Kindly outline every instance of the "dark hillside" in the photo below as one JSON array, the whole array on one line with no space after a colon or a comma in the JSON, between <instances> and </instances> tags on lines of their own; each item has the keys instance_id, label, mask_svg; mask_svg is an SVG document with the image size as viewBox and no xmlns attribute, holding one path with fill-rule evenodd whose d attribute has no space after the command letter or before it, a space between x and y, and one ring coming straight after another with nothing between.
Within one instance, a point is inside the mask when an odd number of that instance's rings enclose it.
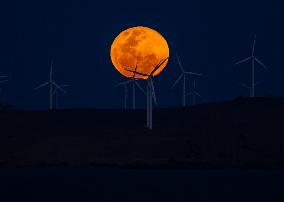
<instances>
[{"instance_id":1,"label":"dark hillside","mask_svg":"<svg viewBox=\"0 0 284 202\"><path fill-rule=\"evenodd\" d=\"M84 109L62 110L49 112L45 111L23 111L4 109L0 110L0 165L5 166L74 165L76 166L101 165L142 166L182 166L189 167L198 165L213 166L261 166L278 167L284 163L284 97L260 97L258 98L239 98L229 102L203 104L184 108L157 109L153 111L154 129L150 132L144 127L146 116L145 110L136 110L138 111Z\"/></svg>"}]
</instances>

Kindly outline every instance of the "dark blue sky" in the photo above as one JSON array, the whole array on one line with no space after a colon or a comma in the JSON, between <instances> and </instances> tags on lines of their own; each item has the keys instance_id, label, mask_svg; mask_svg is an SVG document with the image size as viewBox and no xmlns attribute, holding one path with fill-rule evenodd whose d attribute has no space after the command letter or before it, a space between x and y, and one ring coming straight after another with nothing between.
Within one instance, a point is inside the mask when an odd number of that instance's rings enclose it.
<instances>
[{"instance_id":1,"label":"dark blue sky","mask_svg":"<svg viewBox=\"0 0 284 202\"><path fill-rule=\"evenodd\" d=\"M234 67L234 62L249 56L254 33L257 35L256 50L256 56L271 69L269 73L258 67L256 80L262 82L256 89L256 95L265 95L269 92L273 95L284 95L284 60L284 22L283 4L270 1L214 1L210 0L198 1L102 1L65 0L61 1L50 0L12 1L0 4L0 73L10 76L12 80L0 86L4 90L0 95L0 99L21 108L45 109L48 105L48 89L34 92L32 88L48 79L48 74L51 56L55 58L55 77L57 82L61 84L71 84L66 95L62 95L60 101L62 107L79 107L118 108L123 106L123 89L113 88L114 82L125 80L112 66L109 55L111 42L121 31L129 27L142 25L155 29L165 37L170 46L171 57L168 65L155 81L159 107L176 106L181 104L181 85L174 92L169 89L180 72L174 53L178 50L183 66L189 70L203 73L205 76L197 80L197 86L200 93L206 98L206 102L217 101L232 99L240 95L248 95L248 90L239 86L239 82L249 82L249 65ZM137 98L139 107L144 107L146 98L139 94Z\"/></svg>"}]
</instances>

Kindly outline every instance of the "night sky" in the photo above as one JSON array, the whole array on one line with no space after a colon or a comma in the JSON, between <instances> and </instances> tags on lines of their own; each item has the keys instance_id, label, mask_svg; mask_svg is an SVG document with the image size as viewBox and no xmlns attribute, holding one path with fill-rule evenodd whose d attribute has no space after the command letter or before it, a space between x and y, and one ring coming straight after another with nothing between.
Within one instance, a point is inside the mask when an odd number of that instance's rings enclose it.
<instances>
[{"instance_id":1,"label":"night sky","mask_svg":"<svg viewBox=\"0 0 284 202\"><path fill-rule=\"evenodd\" d=\"M123 108L123 89L114 87L114 83L126 80L114 68L110 59L110 47L115 37L123 30L133 26L146 26L156 30L162 34L168 42L171 54L168 66L155 79L156 91L158 99L158 107L181 106L181 84L174 90L169 90L180 72L175 55L177 51L186 70L204 73L203 77L197 80L197 90L206 100L201 102L221 101L233 99L240 95L247 96L250 91L241 87L239 83L249 83L250 75L249 63L236 67L234 63L249 56L253 40L253 35L257 34L256 49L256 56L271 70L267 72L257 65L256 81L262 82L256 88L256 95L264 96L269 93L276 96L284 96L284 22L283 4L257 0L219 1L206 0L200 1L115 1L51 0L31 1L14 0L0 3L0 75L7 75L12 79L8 82L0 85L3 90L0 94L0 100L23 109L48 109L48 88L37 91L31 90L36 86L48 80L48 76L51 58L54 57L55 79L59 84L68 84L73 85L67 89L68 93L60 96L60 105L64 108L84 107L105 108ZM138 107L146 107L146 98L137 91L137 101Z\"/></svg>"}]
</instances>

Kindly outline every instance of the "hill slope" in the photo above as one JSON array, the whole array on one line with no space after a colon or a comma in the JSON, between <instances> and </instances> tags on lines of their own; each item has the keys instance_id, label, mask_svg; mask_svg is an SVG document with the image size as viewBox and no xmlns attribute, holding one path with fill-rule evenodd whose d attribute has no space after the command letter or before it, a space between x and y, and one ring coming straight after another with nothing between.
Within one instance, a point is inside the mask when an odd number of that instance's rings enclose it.
<instances>
[{"instance_id":1,"label":"hill slope","mask_svg":"<svg viewBox=\"0 0 284 202\"><path fill-rule=\"evenodd\" d=\"M244 166L252 165L276 167L284 163L284 98L274 97L265 97L261 98L241 98L231 101L219 103L211 103L182 108L158 109L153 112L154 129L150 131L144 127L146 115L144 110L133 111L84 109L62 110L49 112L45 111L18 111L4 110L0 111L0 165L5 166L73 165L78 166L98 165L159 166L193 166L197 165L216 166Z\"/></svg>"}]
</instances>

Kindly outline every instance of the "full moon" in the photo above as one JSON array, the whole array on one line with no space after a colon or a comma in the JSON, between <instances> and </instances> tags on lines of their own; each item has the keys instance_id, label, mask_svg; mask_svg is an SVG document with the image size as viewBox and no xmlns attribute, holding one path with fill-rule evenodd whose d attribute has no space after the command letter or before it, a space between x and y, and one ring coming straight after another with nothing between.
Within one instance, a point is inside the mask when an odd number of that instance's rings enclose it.
<instances>
[{"instance_id":1,"label":"full moon","mask_svg":"<svg viewBox=\"0 0 284 202\"><path fill-rule=\"evenodd\" d=\"M133 71L135 71L136 64L137 66L136 71L145 74L149 75L152 71L162 59L169 58L169 48L167 42L160 33L150 28L141 26L137 26L125 30L120 33L115 39L112 44L110 54L112 62L114 66L120 73L126 77L133 77L134 73L124 70L127 69ZM159 74L164 68L167 64L168 60L162 64L153 75L154 76ZM135 78L142 79L146 79L147 77L137 74L135 74Z\"/></svg>"}]
</instances>

